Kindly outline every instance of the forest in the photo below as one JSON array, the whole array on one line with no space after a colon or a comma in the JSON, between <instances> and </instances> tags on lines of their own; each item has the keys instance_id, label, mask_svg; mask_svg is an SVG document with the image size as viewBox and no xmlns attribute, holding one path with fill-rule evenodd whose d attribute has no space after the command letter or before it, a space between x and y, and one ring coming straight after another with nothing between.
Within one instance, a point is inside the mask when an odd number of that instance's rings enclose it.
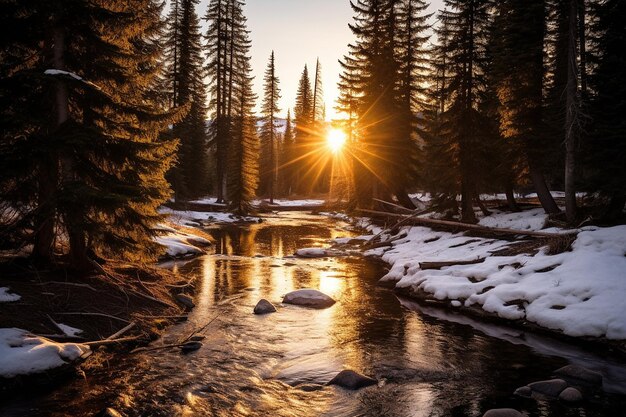
<instances>
[{"instance_id":1,"label":"forest","mask_svg":"<svg viewBox=\"0 0 626 417\"><path fill-rule=\"evenodd\" d=\"M0 92L0 230L2 249L24 253L43 264L63 258L78 269L91 270L100 258L146 259L155 255L154 225L164 218L158 208L170 200L184 202L211 195L237 214L251 213L253 198L323 195L331 190L331 166L336 161L346 174L338 198L346 210L378 208L382 199L414 210L409 192L430 193L436 210L467 223L476 223L475 208L488 213L480 195L504 194L510 211L517 211L516 193L535 192L545 212L573 226L585 221L611 225L623 221L626 198L626 165L624 61L626 5L620 0L445 0L443 8L433 15L423 0L353 0L352 42L341 60L339 119L326 122L319 59L314 72L305 66L286 122L277 103L281 95L279 56L268 56L263 97L254 96L250 51L254 35L248 31L244 0L211 0L203 11L198 0L65 0L61 2L2 0L1 7ZM336 156L325 144L330 126L347 140ZM563 190L565 205L563 213L550 192Z\"/></svg>"}]
</instances>

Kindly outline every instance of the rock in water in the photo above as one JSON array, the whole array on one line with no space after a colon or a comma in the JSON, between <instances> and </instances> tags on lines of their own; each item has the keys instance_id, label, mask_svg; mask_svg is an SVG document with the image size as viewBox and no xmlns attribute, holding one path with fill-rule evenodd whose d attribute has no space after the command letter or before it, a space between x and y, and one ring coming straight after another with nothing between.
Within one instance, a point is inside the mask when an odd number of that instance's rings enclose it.
<instances>
[{"instance_id":1,"label":"rock in water","mask_svg":"<svg viewBox=\"0 0 626 417\"><path fill-rule=\"evenodd\" d=\"M285 295L283 299L283 303L303 306L321 309L330 307L335 304L335 300L329 296L315 289L302 289L293 291Z\"/></svg>"},{"instance_id":2,"label":"rock in water","mask_svg":"<svg viewBox=\"0 0 626 417\"><path fill-rule=\"evenodd\" d=\"M186 294L180 293L175 296L176 301L188 308L191 309L195 307L195 304L192 298Z\"/></svg>"},{"instance_id":3,"label":"rock in water","mask_svg":"<svg viewBox=\"0 0 626 417\"><path fill-rule=\"evenodd\" d=\"M527 386L523 386L523 387L518 388L514 391L514 395L520 396L522 397L529 398L532 396L532 392L531 388Z\"/></svg>"},{"instance_id":4,"label":"rock in water","mask_svg":"<svg viewBox=\"0 0 626 417\"><path fill-rule=\"evenodd\" d=\"M377 380L360 374L354 371L350 370L343 370L332 379L327 385L335 385L352 390L356 390L365 387L377 384Z\"/></svg>"},{"instance_id":5,"label":"rock in water","mask_svg":"<svg viewBox=\"0 0 626 417\"><path fill-rule=\"evenodd\" d=\"M185 353L189 353L193 351L199 350L203 345L201 342L197 341L189 341L184 344L180 347L182 352Z\"/></svg>"},{"instance_id":6,"label":"rock in water","mask_svg":"<svg viewBox=\"0 0 626 417\"><path fill-rule=\"evenodd\" d=\"M588 385L602 385L603 380L603 376L599 373L588 369L583 367L572 365L567 365L555 371L555 375L571 383L580 383Z\"/></svg>"},{"instance_id":7,"label":"rock in water","mask_svg":"<svg viewBox=\"0 0 626 417\"><path fill-rule=\"evenodd\" d=\"M520 412L514 409L506 408L502 408L504 409L492 409L487 411L483 416L484 417L524 417L524 415Z\"/></svg>"},{"instance_id":8,"label":"rock in water","mask_svg":"<svg viewBox=\"0 0 626 417\"><path fill-rule=\"evenodd\" d=\"M553 380L540 381L532 383L528 385L532 390L534 392L542 394L547 396L554 397L558 397L561 392L566 389L568 385L564 380L560 379L551 379Z\"/></svg>"},{"instance_id":9,"label":"rock in water","mask_svg":"<svg viewBox=\"0 0 626 417\"><path fill-rule=\"evenodd\" d=\"M572 387L568 387L560 393L559 398L562 401L572 403L582 401L583 397L581 393L578 389Z\"/></svg>"},{"instance_id":10,"label":"rock in water","mask_svg":"<svg viewBox=\"0 0 626 417\"><path fill-rule=\"evenodd\" d=\"M253 312L255 313L253 314L261 315L275 312L277 311L275 307L272 303L265 299L261 299L254 308Z\"/></svg>"},{"instance_id":11,"label":"rock in water","mask_svg":"<svg viewBox=\"0 0 626 417\"><path fill-rule=\"evenodd\" d=\"M95 415L95 417L123 417L123 414L112 408L105 408Z\"/></svg>"}]
</instances>

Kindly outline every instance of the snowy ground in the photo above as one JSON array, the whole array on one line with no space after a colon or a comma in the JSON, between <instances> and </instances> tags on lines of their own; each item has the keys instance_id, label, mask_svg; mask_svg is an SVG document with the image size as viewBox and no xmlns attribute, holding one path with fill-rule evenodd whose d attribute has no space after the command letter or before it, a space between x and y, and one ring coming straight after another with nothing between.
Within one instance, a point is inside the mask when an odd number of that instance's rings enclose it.
<instances>
[{"instance_id":1,"label":"snowy ground","mask_svg":"<svg viewBox=\"0 0 626 417\"><path fill-rule=\"evenodd\" d=\"M75 361L85 354L89 352L89 346L71 343L57 343L44 338L31 335L25 330L13 328L1 328L0 333L0 377L11 378L20 375L34 374L62 366Z\"/></svg>"},{"instance_id":2,"label":"snowy ground","mask_svg":"<svg viewBox=\"0 0 626 417\"><path fill-rule=\"evenodd\" d=\"M321 206L325 204L325 200L314 199L290 200L286 199L274 199L273 205L284 207L289 207L312 206ZM257 206L263 204L269 204L269 200L254 200L253 204Z\"/></svg>"},{"instance_id":3,"label":"snowy ground","mask_svg":"<svg viewBox=\"0 0 626 417\"><path fill-rule=\"evenodd\" d=\"M251 222L258 222L260 218L252 216L239 216L231 213L223 212L212 212L182 211L174 210L164 207L159 210L161 214L169 214L169 220L179 225L194 227L214 223L228 223Z\"/></svg>"},{"instance_id":4,"label":"snowy ground","mask_svg":"<svg viewBox=\"0 0 626 417\"><path fill-rule=\"evenodd\" d=\"M212 244L209 240L191 233L187 233L181 230L176 229L165 224L159 224L157 228L162 234L154 238L156 242L163 246L164 246L167 257L172 258L180 258L200 255L206 253L201 247L206 247Z\"/></svg>"},{"instance_id":5,"label":"snowy ground","mask_svg":"<svg viewBox=\"0 0 626 417\"><path fill-rule=\"evenodd\" d=\"M396 282L396 288L450 303L452 307L477 307L505 319L529 321L543 327L559 331L571 336L590 336L621 340L626 339L626 303L622 300L626 294L626 225L611 228L585 227L580 230L570 252L548 255L545 247L535 255L495 256L491 254L512 244L508 241L471 237L458 233L438 232L425 227L407 227L401 232L407 236L394 242L392 247L372 250L365 254L379 256L392 267L382 281ZM482 219L480 223L486 226L524 230L541 230L545 223L545 216L541 209L512 214L497 214ZM419 262L452 261L470 261L485 258L484 262L470 265L457 265L436 270L422 270Z\"/></svg>"}]
</instances>

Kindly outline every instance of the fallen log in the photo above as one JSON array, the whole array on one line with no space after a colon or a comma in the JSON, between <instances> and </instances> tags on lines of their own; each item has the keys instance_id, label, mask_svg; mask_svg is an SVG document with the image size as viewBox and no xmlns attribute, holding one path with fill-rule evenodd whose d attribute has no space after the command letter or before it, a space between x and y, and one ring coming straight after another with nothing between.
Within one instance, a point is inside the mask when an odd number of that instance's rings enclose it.
<instances>
[{"instance_id":1,"label":"fallen log","mask_svg":"<svg viewBox=\"0 0 626 417\"><path fill-rule=\"evenodd\" d=\"M121 329L117 332L111 335L105 339L103 340L114 340L118 338L130 330L135 327L136 323L135 322L131 322L130 324Z\"/></svg>"},{"instance_id":2,"label":"fallen log","mask_svg":"<svg viewBox=\"0 0 626 417\"><path fill-rule=\"evenodd\" d=\"M449 227L471 231L476 231L496 234L515 235L544 238L560 238L566 236L576 235L579 232L551 233L547 232L529 231L501 228L494 228L478 225L445 220L430 219L410 216L386 212L364 209L358 209L358 211L369 214L393 218L401 218L407 220L403 223L408 224L422 226L440 226Z\"/></svg>"},{"instance_id":3,"label":"fallen log","mask_svg":"<svg viewBox=\"0 0 626 417\"><path fill-rule=\"evenodd\" d=\"M98 347L103 346L117 344L132 342L142 339L145 336L129 336L131 337L126 337L115 339L107 340L107 339L96 341L81 343L88 346L93 349Z\"/></svg>"},{"instance_id":4,"label":"fallen log","mask_svg":"<svg viewBox=\"0 0 626 417\"><path fill-rule=\"evenodd\" d=\"M425 270L438 270L444 267L459 265L469 265L483 263L485 260L485 258L478 258L473 260L469 260L461 261L463 260L451 261L427 262L419 262L420 269Z\"/></svg>"}]
</instances>

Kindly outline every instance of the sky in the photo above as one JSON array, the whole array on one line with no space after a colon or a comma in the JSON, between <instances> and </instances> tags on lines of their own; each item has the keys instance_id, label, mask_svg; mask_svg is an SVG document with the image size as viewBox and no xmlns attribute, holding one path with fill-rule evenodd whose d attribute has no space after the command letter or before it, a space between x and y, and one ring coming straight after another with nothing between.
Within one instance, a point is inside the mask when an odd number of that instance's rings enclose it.
<instances>
[{"instance_id":1,"label":"sky","mask_svg":"<svg viewBox=\"0 0 626 417\"><path fill-rule=\"evenodd\" d=\"M336 117L334 107L338 94L337 84L341 70L338 62L348 51L347 45L355 40L347 24L352 23L353 13L348 0L246 0L245 11L248 21L248 28L251 32L252 46L251 51L255 93L262 98L264 74L272 49L275 53L277 75L280 79L281 99L278 106L282 109L281 116L286 117L288 107L293 110L298 83L305 64L308 66L310 77L314 76L316 59L319 57L322 67L322 78L328 121ZM208 0L201 0L198 16L204 16ZM434 11L441 8L443 0L433 0L431 6ZM257 110L261 102L259 98Z\"/></svg>"}]
</instances>

